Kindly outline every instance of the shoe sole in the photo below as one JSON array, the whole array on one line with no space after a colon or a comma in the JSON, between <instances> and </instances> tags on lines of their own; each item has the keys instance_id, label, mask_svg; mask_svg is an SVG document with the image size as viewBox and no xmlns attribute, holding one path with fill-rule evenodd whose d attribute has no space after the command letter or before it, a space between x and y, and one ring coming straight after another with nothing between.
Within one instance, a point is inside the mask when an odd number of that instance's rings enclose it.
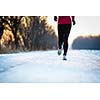
<instances>
[{"instance_id":1,"label":"shoe sole","mask_svg":"<svg viewBox=\"0 0 100 100\"><path fill-rule=\"evenodd\" d=\"M62 59L66 61L68 59Z\"/></svg>"},{"instance_id":2,"label":"shoe sole","mask_svg":"<svg viewBox=\"0 0 100 100\"><path fill-rule=\"evenodd\" d=\"M58 53L58 55L61 55L61 53Z\"/></svg>"},{"instance_id":3,"label":"shoe sole","mask_svg":"<svg viewBox=\"0 0 100 100\"><path fill-rule=\"evenodd\" d=\"M61 52L58 52L58 55L61 55Z\"/></svg>"}]
</instances>

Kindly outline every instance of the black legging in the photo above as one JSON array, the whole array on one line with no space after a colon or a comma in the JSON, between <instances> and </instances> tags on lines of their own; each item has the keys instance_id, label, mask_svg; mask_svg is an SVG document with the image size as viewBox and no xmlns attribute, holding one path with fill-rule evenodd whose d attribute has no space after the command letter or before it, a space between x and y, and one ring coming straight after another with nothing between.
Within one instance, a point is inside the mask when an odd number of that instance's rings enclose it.
<instances>
[{"instance_id":1,"label":"black legging","mask_svg":"<svg viewBox=\"0 0 100 100\"><path fill-rule=\"evenodd\" d=\"M69 37L70 31L71 30L71 24L58 24L58 45L60 50L61 49L62 45L63 44L64 54L63 55L66 55L67 54L67 50L68 50L68 37ZM64 44L63 44L64 43Z\"/></svg>"}]
</instances>

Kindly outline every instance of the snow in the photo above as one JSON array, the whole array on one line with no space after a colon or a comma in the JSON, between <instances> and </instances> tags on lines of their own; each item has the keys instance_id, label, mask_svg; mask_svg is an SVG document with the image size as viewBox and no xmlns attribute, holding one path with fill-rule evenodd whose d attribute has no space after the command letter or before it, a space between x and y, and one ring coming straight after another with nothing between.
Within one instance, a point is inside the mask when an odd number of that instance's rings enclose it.
<instances>
[{"instance_id":1,"label":"snow","mask_svg":"<svg viewBox=\"0 0 100 100\"><path fill-rule=\"evenodd\" d=\"M86 50L69 50L68 52L67 61L63 61L62 58L63 58L62 55L60 56L57 55L57 51L55 50L51 50L53 51L37 51L20 53L12 54L1 54L0 57L0 82L3 83L45 83L53 83L51 82L60 83L81 83L96 82L94 83L100 82L100 51Z\"/></svg>"}]
</instances>

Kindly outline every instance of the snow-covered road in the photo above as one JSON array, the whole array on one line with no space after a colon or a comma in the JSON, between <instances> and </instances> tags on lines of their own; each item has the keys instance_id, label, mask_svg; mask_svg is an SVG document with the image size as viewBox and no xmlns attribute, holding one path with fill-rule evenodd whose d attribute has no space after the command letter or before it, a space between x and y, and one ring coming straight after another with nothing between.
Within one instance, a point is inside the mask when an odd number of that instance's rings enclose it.
<instances>
[{"instance_id":1,"label":"snow-covered road","mask_svg":"<svg viewBox=\"0 0 100 100\"><path fill-rule=\"evenodd\" d=\"M78 82L100 82L100 51L96 51L74 50L69 50L68 55L68 59L67 61L63 61L62 59L62 55L60 56L57 55L57 51L37 51L24 53L8 54L1 54L0 57L0 82L5 83L26 83L48 82L75 82L73 83Z\"/></svg>"}]
</instances>

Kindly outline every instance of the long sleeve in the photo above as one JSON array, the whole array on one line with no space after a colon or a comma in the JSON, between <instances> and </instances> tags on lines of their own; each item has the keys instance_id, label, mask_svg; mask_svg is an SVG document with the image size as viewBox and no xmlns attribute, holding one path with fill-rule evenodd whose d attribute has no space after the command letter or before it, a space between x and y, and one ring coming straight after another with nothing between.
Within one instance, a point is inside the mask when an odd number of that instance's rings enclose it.
<instances>
[{"instance_id":1,"label":"long sleeve","mask_svg":"<svg viewBox=\"0 0 100 100\"><path fill-rule=\"evenodd\" d=\"M72 21L74 21L75 20L75 16L72 16Z\"/></svg>"},{"instance_id":2,"label":"long sleeve","mask_svg":"<svg viewBox=\"0 0 100 100\"><path fill-rule=\"evenodd\" d=\"M57 16L54 16L54 21L57 21Z\"/></svg>"}]
</instances>

